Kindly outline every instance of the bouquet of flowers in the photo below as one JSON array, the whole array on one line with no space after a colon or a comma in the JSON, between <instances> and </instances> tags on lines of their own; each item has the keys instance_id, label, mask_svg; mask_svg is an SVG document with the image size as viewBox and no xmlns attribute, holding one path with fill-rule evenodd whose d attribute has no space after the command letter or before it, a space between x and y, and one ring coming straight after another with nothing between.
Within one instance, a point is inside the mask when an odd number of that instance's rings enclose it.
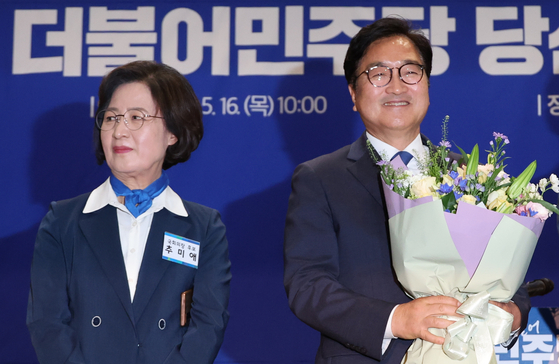
<instances>
[{"instance_id":1,"label":"bouquet of flowers","mask_svg":"<svg viewBox=\"0 0 559 364\"><path fill-rule=\"evenodd\" d=\"M559 194L559 180L554 174L536 184L529 183L535 172L536 164L535 160L516 178L504 173L505 149L510 140L503 134L494 133L494 140L490 142L486 164L479 164L479 152L477 144L469 155L460 149L462 156L457 161L449 150L450 144L446 139L446 117L443 126L443 139L438 146L430 145L430 154L419 162L420 174L412 175L398 157L391 162L378 161L384 183L384 191L389 220L393 265L400 282L410 297L416 298L434 295L445 295L457 298L462 304L458 311L464 318L448 318L457 321L445 330L429 329L435 334L446 338L443 346L416 339L403 359L402 363L450 363L460 359L463 363L496 363L493 346L509 340L513 317L509 313L489 303L490 300L505 302L510 300L523 281L544 222L553 212L558 213L557 207L543 200L542 194L550 189Z\"/></svg>"}]
</instances>

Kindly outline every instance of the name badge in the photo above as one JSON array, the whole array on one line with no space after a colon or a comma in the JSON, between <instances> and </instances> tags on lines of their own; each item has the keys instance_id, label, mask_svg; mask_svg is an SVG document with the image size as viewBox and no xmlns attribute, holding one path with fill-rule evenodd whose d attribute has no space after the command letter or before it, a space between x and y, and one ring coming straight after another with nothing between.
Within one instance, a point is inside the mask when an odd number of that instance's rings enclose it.
<instances>
[{"instance_id":1,"label":"name badge","mask_svg":"<svg viewBox=\"0 0 559 364\"><path fill-rule=\"evenodd\" d=\"M196 241L183 237L166 232L165 231L162 257L163 259L184 265L192 267L197 269L200 255L200 243Z\"/></svg>"}]
</instances>

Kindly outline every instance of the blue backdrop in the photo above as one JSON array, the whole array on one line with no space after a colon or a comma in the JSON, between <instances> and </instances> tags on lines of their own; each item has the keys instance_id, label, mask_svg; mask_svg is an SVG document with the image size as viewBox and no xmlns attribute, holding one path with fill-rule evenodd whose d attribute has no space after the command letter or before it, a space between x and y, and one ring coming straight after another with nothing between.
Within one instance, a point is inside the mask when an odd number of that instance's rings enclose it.
<instances>
[{"instance_id":1,"label":"blue backdrop","mask_svg":"<svg viewBox=\"0 0 559 364\"><path fill-rule=\"evenodd\" d=\"M494 130L510 136L508 172L516 176L534 159L538 159L537 179L559 172L559 4L556 0L524 1L447 1L445 5L429 0L396 2L323 0L287 1L165 1L119 0L108 2L88 0L64 1L0 1L0 110L2 117L0 136L0 178L5 206L0 217L0 363L32 363L36 361L25 324L30 264L36 230L51 201L67 198L92 190L108 177L108 167L96 165L91 142L97 90L102 76L113 67L135 59L151 59L174 66L189 79L204 107L205 137L190 161L169 170L171 185L182 197L219 209L228 228L233 277L231 288L230 322L218 361L238 363L277 363L312 362L319 335L297 320L289 310L282 283L282 251L283 229L292 172L297 164L350 143L365 130L353 108L341 67L349 39L364 25L383 16L399 13L427 31L436 53L430 90L432 103L421 130L435 141L440 138L441 119L450 114L450 139L467 150L477 143L486 149ZM559 250L555 217L544 228L526 280L547 277L559 282L559 271L555 268ZM532 299L534 307L559 306L558 290L546 296ZM548 201L556 203L556 196L549 194Z\"/></svg>"}]
</instances>

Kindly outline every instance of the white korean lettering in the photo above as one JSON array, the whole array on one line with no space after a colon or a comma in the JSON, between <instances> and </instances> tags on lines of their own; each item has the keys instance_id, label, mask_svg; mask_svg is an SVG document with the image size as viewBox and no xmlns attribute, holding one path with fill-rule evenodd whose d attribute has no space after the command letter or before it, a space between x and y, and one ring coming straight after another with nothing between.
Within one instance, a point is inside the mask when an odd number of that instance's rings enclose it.
<instances>
[{"instance_id":1,"label":"white korean lettering","mask_svg":"<svg viewBox=\"0 0 559 364\"><path fill-rule=\"evenodd\" d=\"M550 114L554 116L559 116L559 95L548 95L548 99L550 100L547 104L548 107L550 107Z\"/></svg>"},{"instance_id":2,"label":"white korean lettering","mask_svg":"<svg viewBox=\"0 0 559 364\"><path fill-rule=\"evenodd\" d=\"M273 101L271 97L267 95L249 95L245 100L245 113L249 116L251 116L251 113L257 112L261 113L265 117L270 116L273 111Z\"/></svg>"},{"instance_id":3,"label":"white korean lettering","mask_svg":"<svg viewBox=\"0 0 559 364\"><path fill-rule=\"evenodd\" d=\"M285 57L303 57L303 42L304 22L303 18L304 10L303 6L286 6L285 11L286 16L285 23Z\"/></svg>"},{"instance_id":4,"label":"white korean lettering","mask_svg":"<svg viewBox=\"0 0 559 364\"><path fill-rule=\"evenodd\" d=\"M485 73L492 75L532 75L537 73L542 69L544 61L542 54L538 49L532 46L492 46L486 48L480 53L479 60L480 66ZM522 61L506 62L498 62L503 59L522 59Z\"/></svg>"},{"instance_id":5,"label":"white korean lettering","mask_svg":"<svg viewBox=\"0 0 559 364\"><path fill-rule=\"evenodd\" d=\"M449 32L456 32L456 19L448 16L448 7L444 6L430 6L430 39L433 51L433 62L431 75L441 75L447 70L450 65L450 58L446 50L441 47L444 46L448 46Z\"/></svg>"},{"instance_id":6,"label":"white korean lettering","mask_svg":"<svg viewBox=\"0 0 559 364\"><path fill-rule=\"evenodd\" d=\"M524 43L527 45L533 45L542 46L542 32L547 32L550 30L549 25L549 17L541 17L541 6L524 6L524 30L525 36Z\"/></svg>"},{"instance_id":7,"label":"white korean lettering","mask_svg":"<svg viewBox=\"0 0 559 364\"><path fill-rule=\"evenodd\" d=\"M89 31L86 35L86 44L103 44L103 46L88 46L88 76L103 76L114 68L129 62L137 60L154 60L154 47L146 45L157 43L157 35L155 31L155 7L139 7L135 10L109 10L105 7L90 7ZM147 46L138 46L142 44Z\"/></svg>"},{"instance_id":8,"label":"white korean lettering","mask_svg":"<svg viewBox=\"0 0 559 364\"><path fill-rule=\"evenodd\" d=\"M106 7L97 7L93 6L89 8L90 18L89 31L155 31L155 8L150 6L140 6L135 10L110 10Z\"/></svg>"},{"instance_id":9,"label":"white korean lettering","mask_svg":"<svg viewBox=\"0 0 559 364\"><path fill-rule=\"evenodd\" d=\"M309 34L309 42L320 42L329 40L343 33L351 39L361 29L352 21L359 20L375 21L375 7L310 7L310 20L331 20L332 22L325 27L314 29L310 29Z\"/></svg>"},{"instance_id":10,"label":"white korean lettering","mask_svg":"<svg viewBox=\"0 0 559 364\"><path fill-rule=\"evenodd\" d=\"M516 7L476 7L476 44L480 45L489 44L495 44L521 42L523 41L523 29L519 28L515 29L494 30L494 21L499 20L518 20L518 12Z\"/></svg>"},{"instance_id":11,"label":"white korean lettering","mask_svg":"<svg viewBox=\"0 0 559 364\"><path fill-rule=\"evenodd\" d=\"M235 15L235 45L279 45L279 7L237 7ZM304 74L304 62L275 62L257 61L257 49L240 49L238 52L238 76L253 75L277 75ZM260 22L261 26L261 30L255 31L252 26L256 22Z\"/></svg>"},{"instance_id":12,"label":"white korean lettering","mask_svg":"<svg viewBox=\"0 0 559 364\"><path fill-rule=\"evenodd\" d=\"M349 41L360 29L353 21L358 20L375 21L375 7L310 7L310 16L311 20L331 20L332 22L323 28L309 29L309 42L320 42L329 40L336 37L341 34L345 34L348 38L348 44L307 44L307 57L312 58L333 58L333 75L344 75L343 64Z\"/></svg>"},{"instance_id":13,"label":"white korean lettering","mask_svg":"<svg viewBox=\"0 0 559 364\"><path fill-rule=\"evenodd\" d=\"M157 41L157 34L153 32L147 33L141 33L134 32L130 33L87 33L86 38L86 44L113 44L110 46L103 46L89 47L88 52L88 56L105 56L118 55L123 57L88 57L88 76L102 76L114 68L132 61L139 60L154 60L154 48L149 46L137 46L137 44L155 44Z\"/></svg>"},{"instance_id":14,"label":"white korean lettering","mask_svg":"<svg viewBox=\"0 0 559 364\"><path fill-rule=\"evenodd\" d=\"M548 35L548 43L549 49L553 49L559 46L559 28L553 32ZM554 51L552 52L553 58L553 65L552 63L553 70L553 74L559 74L559 51Z\"/></svg>"},{"instance_id":15,"label":"white korean lettering","mask_svg":"<svg viewBox=\"0 0 559 364\"><path fill-rule=\"evenodd\" d=\"M161 39L161 61L176 69L183 74L189 74L194 72L201 66L203 59L203 47L208 46L212 48L211 75L229 75L230 51L230 7L216 6L212 8L212 31L204 31L204 26L203 21L199 14L190 9L184 8L178 8L171 11L164 17L162 24ZM178 25L183 22L187 24L186 59L180 60L178 54L178 47L183 47L184 45L178 43Z\"/></svg>"},{"instance_id":16,"label":"white korean lettering","mask_svg":"<svg viewBox=\"0 0 559 364\"><path fill-rule=\"evenodd\" d=\"M537 73L542 69L544 60L540 51L535 47L531 45L525 45L523 46L491 46L486 48L480 53L479 62L481 69L488 74L493 75L532 75ZM498 30L494 30L494 20L518 20L518 12L516 7L476 7L476 44L480 45L491 44L498 44L519 42L523 42L523 29L521 28ZM538 26L530 26L530 31L527 37L530 43L541 43L541 30L545 28L545 24ZM525 7L525 16L528 20L541 19L540 10L533 7Z\"/></svg>"},{"instance_id":17,"label":"white korean lettering","mask_svg":"<svg viewBox=\"0 0 559 364\"><path fill-rule=\"evenodd\" d=\"M449 39L448 33L456 31L456 18L448 17L448 6L430 6L430 38L432 45L439 46L448 46L449 44L448 37Z\"/></svg>"},{"instance_id":18,"label":"white korean lettering","mask_svg":"<svg viewBox=\"0 0 559 364\"><path fill-rule=\"evenodd\" d=\"M14 21L14 37L12 74L24 74L54 72L62 72L64 76L81 76L83 8L75 7L67 7L65 11L64 31L46 31L46 46L53 47L63 47L63 56L32 57L32 41L33 37L32 30L34 24L57 24L58 11L54 9L42 10L15 10Z\"/></svg>"},{"instance_id":19,"label":"white korean lettering","mask_svg":"<svg viewBox=\"0 0 559 364\"><path fill-rule=\"evenodd\" d=\"M235 9L235 45L279 45L279 7L239 7ZM261 31L253 31L253 24L257 21L261 22Z\"/></svg>"},{"instance_id":20,"label":"white korean lettering","mask_svg":"<svg viewBox=\"0 0 559 364\"><path fill-rule=\"evenodd\" d=\"M547 341L553 343L553 336L550 334L525 334L523 338L522 346L523 352L533 352L537 350L540 351L550 353L548 352L552 352L553 346L554 345L546 344Z\"/></svg>"}]
</instances>

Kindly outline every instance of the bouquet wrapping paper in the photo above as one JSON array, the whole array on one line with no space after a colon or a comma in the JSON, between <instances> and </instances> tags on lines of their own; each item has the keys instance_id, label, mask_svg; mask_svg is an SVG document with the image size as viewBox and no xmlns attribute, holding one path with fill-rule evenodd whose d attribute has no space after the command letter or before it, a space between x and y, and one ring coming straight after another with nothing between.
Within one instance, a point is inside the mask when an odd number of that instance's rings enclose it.
<instances>
[{"instance_id":1,"label":"bouquet wrapping paper","mask_svg":"<svg viewBox=\"0 0 559 364\"><path fill-rule=\"evenodd\" d=\"M444 212L441 201L428 197L412 200L400 196L383 183L389 222L393 265L399 281L410 297L415 298L436 295L446 295L456 298L463 303L459 311L465 318L448 318L457 321L446 330L429 329L435 334L446 338L443 346L416 339L401 363L454 363L459 360L463 363L496 363L493 346L509 339L513 316L494 305L488 304L489 300L508 302L522 284L538 239L544 224L540 219L510 214L503 214L460 202L456 214Z\"/></svg>"}]
</instances>

